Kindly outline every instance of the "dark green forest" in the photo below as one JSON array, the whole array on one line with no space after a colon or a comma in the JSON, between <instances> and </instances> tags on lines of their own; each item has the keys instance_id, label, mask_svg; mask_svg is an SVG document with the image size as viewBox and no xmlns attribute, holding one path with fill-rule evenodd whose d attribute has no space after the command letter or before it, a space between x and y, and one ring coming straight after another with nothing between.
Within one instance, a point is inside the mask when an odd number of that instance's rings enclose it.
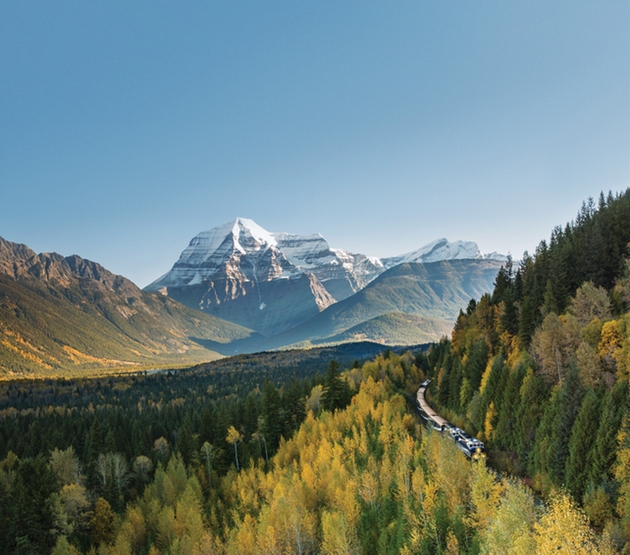
<instances>
[{"instance_id":1,"label":"dark green forest","mask_svg":"<svg viewBox=\"0 0 630 555\"><path fill-rule=\"evenodd\" d=\"M153 469L160 463L166 465L172 454L177 454L186 466L199 466L200 448L205 445L211 459L211 477L223 476L234 463L234 454L226 440L230 426L240 431L238 454L241 467L261 458L268 462L278 449L282 438L289 438L306 417L307 399L314 409L341 407L349 402L350 392L331 369L356 366L386 348L372 343L356 343L327 348L240 355L179 371L164 371L92 378L5 381L0 383L0 461L0 526L0 553L48 553L55 543L55 534L50 533L55 516L49 497L62 486L50 463L51 453L57 453L66 466L81 468L87 495L99 493L115 512L123 512L126 503L140 496L148 478L146 471L133 467L139 460ZM86 549L92 542L88 523L75 527L74 541ZM115 478L125 474L124 485ZM337 387L324 387L333 382ZM29 529L21 528L26 521Z\"/></svg>"},{"instance_id":2,"label":"dark green forest","mask_svg":"<svg viewBox=\"0 0 630 555\"><path fill-rule=\"evenodd\" d=\"M428 352L428 373L434 380L429 391L431 402L456 423L484 441L489 449L491 465L523 478L545 496L557 488L564 488L583 506L594 525L618 537L628 538L628 521L621 525L619 520L625 510L614 468L619 449L627 440L622 427L628 424L628 380L630 369L630 189L623 194L603 196L585 203L573 223L554 229L549 242L541 242L533 255L526 254L516 268L511 260L499 271L493 292L461 311L450 340L444 340Z\"/></svg>"}]
</instances>

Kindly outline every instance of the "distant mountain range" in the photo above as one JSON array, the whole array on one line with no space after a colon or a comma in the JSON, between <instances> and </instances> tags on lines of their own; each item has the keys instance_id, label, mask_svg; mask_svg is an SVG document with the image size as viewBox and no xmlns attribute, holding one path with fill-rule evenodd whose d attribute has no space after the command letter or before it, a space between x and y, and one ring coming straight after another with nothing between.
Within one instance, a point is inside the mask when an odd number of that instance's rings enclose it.
<instances>
[{"instance_id":1,"label":"distant mountain range","mask_svg":"<svg viewBox=\"0 0 630 555\"><path fill-rule=\"evenodd\" d=\"M475 242L437 240L413 252L389 258L377 258L332 248L320 234L305 236L284 233L270 233L251 220L239 218L233 221L200 234L193 238L171 270L144 289L148 291L163 293L189 306L253 329L269 337L289 330L307 321L329 307L355 294L389 269L405 263L427 263L445 260L475 260L487 262L488 268L497 268L507 257L496 253L483 255Z\"/></svg>"},{"instance_id":2,"label":"distant mountain range","mask_svg":"<svg viewBox=\"0 0 630 555\"><path fill-rule=\"evenodd\" d=\"M333 344L352 341L372 341L393 346L432 342L449 333L460 308L492 289L494 279L505 257L496 254L482 255L475 243L439 240L406 255L380 259L331 248L320 235L304 236L267 232L250 220L239 219L194 237L172 269L143 291L126 278L113 274L98 264L75 255L67 257L54 253L37 254L28 247L0 239L0 376L58 375L69 370L92 371L102 368L141 368L149 366L192 364L225 355L291 347Z\"/></svg>"},{"instance_id":3,"label":"distant mountain range","mask_svg":"<svg viewBox=\"0 0 630 555\"><path fill-rule=\"evenodd\" d=\"M424 264L416 263L407 263L396 266L386 271L357 293L329 307L316 316L292 329L269 340L272 346L318 344L350 339L354 337L389 343L405 344L413 335L415 343L434 341L445 335L449 335L460 309L466 306L471 298L478 299L492 288L497 273L501 265L501 261L480 259L446 260Z\"/></svg>"}]
</instances>

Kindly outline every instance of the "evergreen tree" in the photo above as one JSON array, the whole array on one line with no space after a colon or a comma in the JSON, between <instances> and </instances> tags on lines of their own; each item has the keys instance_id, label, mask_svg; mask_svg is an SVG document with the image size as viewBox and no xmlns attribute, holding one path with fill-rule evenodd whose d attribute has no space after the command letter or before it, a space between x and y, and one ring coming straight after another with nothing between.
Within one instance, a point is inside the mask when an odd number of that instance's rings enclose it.
<instances>
[{"instance_id":1,"label":"evergreen tree","mask_svg":"<svg viewBox=\"0 0 630 555\"><path fill-rule=\"evenodd\" d=\"M549 474L549 466L551 437L553 432L556 420L561 409L560 405L561 401L561 385L556 385L553 389L549 401L545 404L541 419L536 431L535 440L529 464L530 474L534 475L539 474Z\"/></svg>"},{"instance_id":2,"label":"evergreen tree","mask_svg":"<svg viewBox=\"0 0 630 555\"><path fill-rule=\"evenodd\" d=\"M281 417L281 399L277 390L268 379L264 384L261 405L263 422L262 427L262 432L266 438L267 444L271 450L277 449L283 430L283 425Z\"/></svg>"},{"instance_id":3,"label":"evergreen tree","mask_svg":"<svg viewBox=\"0 0 630 555\"><path fill-rule=\"evenodd\" d=\"M452 368L450 372L448 407L457 413L460 409L460 392L462 380L462 366L459 357L454 357L452 363Z\"/></svg>"},{"instance_id":4,"label":"evergreen tree","mask_svg":"<svg viewBox=\"0 0 630 555\"><path fill-rule=\"evenodd\" d=\"M328 365L324 380L322 397L321 401L321 405L324 410L334 411L336 409L343 409L349 402L351 397L351 393L347 382L341 379L340 375L339 364L333 359Z\"/></svg>"},{"instance_id":5,"label":"evergreen tree","mask_svg":"<svg viewBox=\"0 0 630 555\"><path fill-rule=\"evenodd\" d=\"M482 377L488 361L489 351L488 344L482 340L478 340L473 345L468 358L468 362L465 368L464 375L469 381L471 389L473 393L479 389Z\"/></svg>"},{"instance_id":6,"label":"evergreen tree","mask_svg":"<svg viewBox=\"0 0 630 555\"><path fill-rule=\"evenodd\" d=\"M565 484L576 500L581 499L586 489L589 471L587 464L590 453L596 439L600 413L600 400L594 390L589 390L584 397L581 407L572 430L569 442L569 455L566 462L565 477Z\"/></svg>"},{"instance_id":7,"label":"evergreen tree","mask_svg":"<svg viewBox=\"0 0 630 555\"><path fill-rule=\"evenodd\" d=\"M495 305L511 300L511 294L513 275L513 263L512 258L509 254L505 264L501 266L494 281L494 289L492 295L492 304Z\"/></svg>"},{"instance_id":8,"label":"evergreen tree","mask_svg":"<svg viewBox=\"0 0 630 555\"><path fill-rule=\"evenodd\" d=\"M298 381L292 378L286 387L282 398L282 402L284 409L284 426L287 437L295 430L297 429L306 416L306 404L302 384Z\"/></svg>"},{"instance_id":9,"label":"evergreen tree","mask_svg":"<svg viewBox=\"0 0 630 555\"><path fill-rule=\"evenodd\" d=\"M558 403L558 410L551 433L547 463L550 476L558 483L563 483L566 463L569 453L569 442L573 426L581 405L583 392L577 368L571 365L561 388Z\"/></svg>"},{"instance_id":10,"label":"evergreen tree","mask_svg":"<svg viewBox=\"0 0 630 555\"><path fill-rule=\"evenodd\" d=\"M189 415L187 414L179 431L177 442L177 448L185 464L189 465L195 456L197 451L192 433L192 426Z\"/></svg>"},{"instance_id":11,"label":"evergreen tree","mask_svg":"<svg viewBox=\"0 0 630 555\"><path fill-rule=\"evenodd\" d=\"M244 440L248 441L252 434L256 432L258 425L259 408L256 398L251 391L246 397L243 412L244 436Z\"/></svg>"},{"instance_id":12,"label":"evergreen tree","mask_svg":"<svg viewBox=\"0 0 630 555\"><path fill-rule=\"evenodd\" d=\"M95 473L96 462L99 454L103 452L103 446L104 440L103 433L98 415L97 413L93 419L86 441L86 446L85 450L86 454L87 472L87 479L89 487L95 487L97 484Z\"/></svg>"},{"instance_id":13,"label":"evergreen tree","mask_svg":"<svg viewBox=\"0 0 630 555\"><path fill-rule=\"evenodd\" d=\"M498 413L497 422L494 439L496 444L499 448L506 449L517 450L517 435L516 431L517 421L517 411L519 407L520 395L521 388L527 367L523 364L519 364L516 368L509 373L508 381L503 394Z\"/></svg>"},{"instance_id":14,"label":"evergreen tree","mask_svg":"<svg viewBox=\"0 0 630 555\"><path fill-rule=\"evenodd\" d=\"M35 458L20 460L17 465L15 479L11 494L11 512L8 529L3 531L2 535L6 535L7 553L49 553L55 544L54 532L55 524L52 508L51 496L56 493L58 486L56 478L45 457L41 455Z\"/></svg>"},{"instance_id":15,"label":"evergreen tree","mask_svg":"<svg viewBox=\"0 0 630 555\"><path fill-rule=\"evenodd\" d=\"M623 417L627 409L628 397L628 383L624 380L618 382L612 390L607 392L601 405L601 416L594 447L591 450L588 458L589 474L589 479L592 484L597 485L607 478L614 462L617 451L617 438L621 425Z\"/></svg>"}]
</instances>

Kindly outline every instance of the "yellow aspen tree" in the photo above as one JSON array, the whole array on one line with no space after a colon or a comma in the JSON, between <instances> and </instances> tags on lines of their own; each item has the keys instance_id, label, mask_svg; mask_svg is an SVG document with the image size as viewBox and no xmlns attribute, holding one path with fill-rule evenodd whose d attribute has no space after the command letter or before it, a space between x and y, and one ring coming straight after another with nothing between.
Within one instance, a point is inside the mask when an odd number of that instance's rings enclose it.
<instances>
[{"instance_id":1,"label":"yellow aspen tree","mask_svg":"<svg viewBox=\"0 0 630 555\"><path fill-rule=\"evenodd\" d=\"M374 471L368 467L361 473L359 489L359 495L364 502L372 508L373 508L377 505L378 497L378 483Z\"/></svg>"},{"instance_id":2,"label":"yellow aspen tree","mask_svg":"<svg viewBox=\"0 0 630 555\"><path fill-rule=\"evenodd\" d=\"M354 532L349 526L344 514L337 511L324 511L322 515L322 538L321 551L322 555L358 555L359 551L356 536Z\"/></svg>"},{"instance_id":3,"label":"yellow aspen tree","mask_svg":"<svg viewBox=\"0 0 630 555\"><path fill-rule=\"evenodd\" d=\"M408 435L405 433L399 443L398 449L397 466L397 474L398 494L399 498L406 502L411 494L411 472L412 474L411 462L414 452L415 441Z\"/></svg>"},{"instance_id":4,"label":"yellow aspen tree","mask_svg":"<svg viewBox=\"0 0 630 555\"><path fill-rule=\"evenodd\" d=\"M559 553L564 553L572 555L599 555L594 533L589 526L587 517L582 513L566 493L556 493L551 496L549 506L546 512L534 526L537 548L536 555L555 555Z\"/></svg>"},{"instance_id":5,"label":"yellow aspen tree","mask_svg":"<svg viewBox=\"0 0 630 555\"><path fill-rule=\"evenodd\" d=\"M483 555L505 555L510 554L517 555L531 555L535 549L535 542L531 532L536 515L533 496L526 487L516 482L508 480L504 484L505 489L498 507L487 524L485 530L481 535L481 551Z\"/></svg>"},{"instance_id":6,"label":"yellow aspen tree","mask_svg":"<svg viewBox=\"0 0 630 555\"><path fill-rule=\"evenodd\" d=\"M133 552L140 552L146 540L146 525L144 517L141 510L138 506L128 506L126 511L125 518L121 531L121 535L124 535Z\"/></svg>"},{"instance_id":7,"label":"yellow aspen tree","mask_svg":"<svg viewBox=\"0 0 630 555\"><path fill-rule=\"evenodd\" d=\"M464 506L468 499L469 495L471 464L452 442L436 433L430 433L423 436L423 451L425 455L429 472L429 481L434 482L438 489L444 493L447 506L451 512L455 512L459 506Z\"/></svg>"},{"instance_id":8,"label":"yellow aspen tree","mask_svg":"<svg viewBox=\"0 0 630 555\"><path fill-rule=\"evenodd\" d=\"M122 534L117 537L117 538L113 546L109 547L107 550L107 555L132 555L132 551L131 546L127 538Z\"/></svg>"},{"instance_id":9,"label":"yellow aspen tree","mask_svg":"<svg viewBox=\"0 0 630 555\"><path fill-rule=\"evenodd\" d=\"M59 536L53 549L50 555L79 555L79 551L71 544L70 544L65 536Z\"/></svg>"},{"instance_id":10,"label":"yellow aspen tree","mask_svg":"<svg viewBox=\"0 0 630 555\"><path fill-rule=\"evenodd\" d=\"M257 543L258 552L262 555L280 555L282 552L277 532L274 526L265 524L259 528Z\"/></svg>"},{"instance_id":11,"label":"yellow aspen tree","mask_svg":"<svg viewBox=\"0 0 630 555\"><path fill-rule=\"evenodd\" d=\"M232 530L228 540L227 555L254 555L257 553L256 520L250 515L245 515L244 519L237 528Z\"/></svg>"},{"instance_id":12,"label":"yellow aspen tree","mask_svg":"<svg viewBox=\"0 0 630 555\"><path fill-rule=\"evenodd\" d=\"M307 503L311 509L313 508L320 496L319 480L312 466L309 462L304 462L301 467L301 478L304 486Z\"/></svg>"},{"instance_id":13,"label":"yellow aspen tree","mask_svg":"<svg viewBox=\"0 0 630 555\"><path fill-rule=\"evenodd\" d=\"M99 498L96 502L93 515L90 523L91 533L91 537L95 544L108 543L113 539L114 533L115 520L116 516L108 502L104 498Z\"/></svg>"},{"instance_id":14,"label":"yellow aspen tree","mask_svg":"<svg viewBox=\"0 0 630 555\"><path fill-rule=\"evenodd\" d=\"M484 436L487 441L491 441L493 437L494 433L494 429L497 413L493 402L491 402L486 413L484 424Z\"/></svg>"},{"instance_id":15,"label":"yellow aspen tree","mask_svg":"<svg viewBox=\"0 0 630 555\"><path fill-rule=\"evenodd\" d=\"M459 555L460 552L459 543L455 534L450 530L447 536L446 549L445 553L448 555Z\"/></svg>"},{"instance_id":16,"label":"yellow aspen tree","mask_svg":"<svg viewBox=\"0 0 630 555\"><path fill-rule=\"evenodd\" d=\"M229 443L233 444L235 454L236 468L238 472L240 469L238 455L238 451L237 447L239 442L243 440L243 436L234 426L230 426L228 429L226 440Z\"/></svg>"},{"instance_id":17,"label":"yellow aspen tree","mask_svg":"<svg viewBox=\"0 0 630 555\"><path fill-rule=\"evenodd\" d=\"M619 327L619 323L614 319L603 324L601 332L601 339L598 345L598 354L607 364L615 364L615 355L617 350L621 347L622 339Z\"/></svg>"},{"instance_id":18,"label":"yellow aspen tree","mask_svg":"<svg viewBox=\"0 0 630 555\"><path fill-rule=\"evenodd\" d=\"M176 537L175 517L175 513L172 507L163 507L158 516L156 539L157 546L162 550L168 550Z\"/></svg>"},{"instance_id":19,"label":"yellow aspen tree","mask_svg":"<svg viewBox=\"0 0 630 555\"><path fill-rule=\"evenodd\" d=\"M175 530L182 546L185 544L192 549L192 546L199 544L203 535L203 522L201 514L201 503L192 483L187 488L177 503L175 513ZM191 482L196 479L192 478Z\"/></svg>"},{"instance_id":20,"label":"yellow aspen tree","mask_svg":"<svg viewBox=\"0 0 630 555\"><path fill-rule=\"evenodd\" d=\"M61 485L66 485L82 483L84 478L81 472L81 465L79 460L75 453L74 448L71 446L61 452L57 447L52 452L49 460L51 468L57 477Z\"/></svg>"},{"instance_id":21,"label":"yellow aspen tree","mask_svg":"<svg viewBox=\"0 0 630 555\"><path fill-rule=\"evenodd\" d=\"M382 458L381 463L379 467L379 473L378 478L380 489L379 494L381 498L385 498L389 495L390 488L394 478L394 471L392 463L389 457L386 453Z\"/></svg>"},{"instance_id":22,"label":"yellow aspen tree","mask_svg":"<svg viewBox=\"0 0 630 555\"><path fill-rule=\"evenodd\" d=\"M346 518L349 525L353 527L358 525L360 510L360 506L357 500L357 482L353 479L347 479L343 487L338 489L335 493L335 505L342 511Z\"/></svg>"},{"instance_id":23,"label":"yellow aspen tree","mask_svg":"<svg viewBox=\"0 0 630 555\"><path fill-rule=\"evenodd\" d=\"M60 495L61 502L66 515L67 520L72 529L76 529L82 516L85 514L90 506L87 495L87 491L85 487L76 482L64 485L61 490Z\"/></svg>"},{"instance_id":24,"label":"yellow aspen tree","mask_svg":"<svg viewBox=\"0 0 630 555\"><path fill-rule=\"evenodd\" d=\"M473 464L471 476L471 502L473 507L472 516L472 520L476 529L481 533L486 530L496 515L502 495L504 491L504 485L496 478L495 474L491 471L483 464Z\"/></svg>"}]
</instances>

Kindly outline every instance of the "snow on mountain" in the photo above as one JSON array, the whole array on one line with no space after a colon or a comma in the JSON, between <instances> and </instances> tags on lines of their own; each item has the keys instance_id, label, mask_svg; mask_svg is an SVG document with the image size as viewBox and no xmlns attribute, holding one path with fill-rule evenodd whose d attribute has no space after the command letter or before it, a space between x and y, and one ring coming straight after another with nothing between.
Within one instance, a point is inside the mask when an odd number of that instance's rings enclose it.
<instances>
[{"instance_id":1,"label":"snow on mountain","mask_svg":"<svg viewBox=\"0 0 630 555\"><path fill-rule=\"evenodd\" d=\"M361 289L385 270L402 263L418 262L422 263L458 259L479 259L506 260L506 256L496 253L485 255L481 253L477 244L470 241L460 241L450 242L444 238L438 239L414 251L401 255L381 259L332 248L320 234L300 235L281 232L277 233L268 232L250 219L238 218L208 231L202 232L193 238L171 270L148 286L146 290L157 291L164 287L180 287L188 285L196 285L220 275L238 276L242 280L256 282L281 279L297 279L306 273L313 274L337 301L345 298Z\"/></svg>"},{"instance_id":2,"label":"snow on mountain","mask_svg":"<svg viewBox=\"0 0 630 555\"><path fill-rule=\"evenodd\" d=\"M381 259L332 248L320 234L304 235L268 232L250 219L238 218L230 222L199 234L193 238L171 270L145 288L150 291L159 291L187 305L253 329L265 335L272 335L291 328L324 310L330 305L347 298L361 290L387 269L406 262L431 262L456 259L485 259L476 243L460 241L451 243L442 238L410 253L395 257ZM501 256L494 253L490 257L496 259Z\"/></svg>"},{"instance_id":3,"label":"snow on mountain","mask_svg":"<svg viewBox=\"0 0 630 555\"><path fill-rule=\"evenodd\" d=\"M306 274L313 274L337 300L344 298L359 290L384 270L383 265L378 259L331 248L323 237L319 234L305 236L286 233L269 233L250 219L239 218L207 231L202 232L193 238L171 270L149 285L146 290L155 291L165 288L196 285L219 276L228 275L241 280L257 282L282 279L297 279Z\"/></svg>"},{"instance_id":4,"label":"snow on mountain","mask_svg":"<svg viewBox=\"0 0 630 555\"><path fill-rule=\"evenodd\" d=\"M153 292L165 287L195 285L221 274L237 275L246 281L253 281L283 278L296 278L304 273L297 270L276 247L277 243L275 237L251 220L243 218L239 218L207 231L202 232L193 238L171 270L145 288Z\"/></svg>"},{"instance_id":5,"label":"snow on mountain","mask_svg":"<svg viewBox=\"0 0 630 555\"><path fill-rule=\"evenodd\" d=\"M402 263L425 263L446 260L471 259L489 259L503 261L507 260L506 256L494 252L487 255L482 254L478 246L475 242L458 240L454 242L450 242L445 238L440 238L414 251L394 257L381 259L383 264L387 269Z\"/></svg>"}]
</instances>

